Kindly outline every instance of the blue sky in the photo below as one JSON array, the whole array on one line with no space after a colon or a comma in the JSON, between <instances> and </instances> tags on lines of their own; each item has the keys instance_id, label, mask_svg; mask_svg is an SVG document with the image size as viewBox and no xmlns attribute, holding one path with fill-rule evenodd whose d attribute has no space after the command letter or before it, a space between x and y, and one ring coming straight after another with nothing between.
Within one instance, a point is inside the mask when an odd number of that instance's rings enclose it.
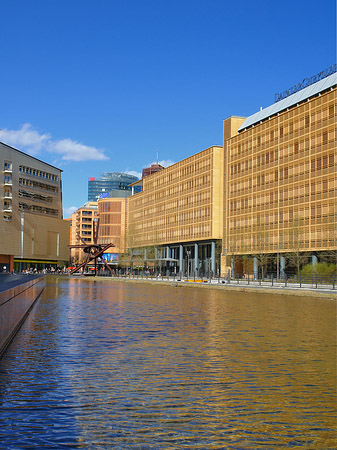
<instances>
[{"instance_id":1,"label":"blue sky","mask_svg":"<svg viewBox=\"0 0 337 450\"><path fill-rule=\"evenodd\" d=\"M160 161L167 165L185 158L212 145L222 144L222 121L230 115L248 116L274 102L274 95L336 63L336 0L309 1L251 1L231 2L223 0L127 0L123 2L112 0L31 0L10 0L1 4L0 140L63 169L63 199L66 218L72 209L87 202L88 177L98 177L102 171L124 171L136 173L155 161L157 145Z\"/></svg>"}]
</instances>

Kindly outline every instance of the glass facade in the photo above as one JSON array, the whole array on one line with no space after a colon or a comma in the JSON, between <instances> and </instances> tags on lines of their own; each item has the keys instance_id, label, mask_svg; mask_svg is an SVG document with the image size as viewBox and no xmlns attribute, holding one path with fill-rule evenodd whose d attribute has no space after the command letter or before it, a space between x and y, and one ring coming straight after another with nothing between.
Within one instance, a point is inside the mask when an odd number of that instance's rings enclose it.
<instances>
[{"instance_id":1,"label":"glass facade","mask_svg":"<svg viewBox=\"0 0 337 450\"><path fill-rule=\"evenodd\" d=\"M139 180L137 177L129 174L124 173L112 172L103 172L99 178L90 178L88 182L88 201L98 201L98 199L106 197L111 191L116 190L126 191L131 191L131 187L129 185ZM135 187L135 192L139 192L141 187Z\"/></svg>"}]
</instances>

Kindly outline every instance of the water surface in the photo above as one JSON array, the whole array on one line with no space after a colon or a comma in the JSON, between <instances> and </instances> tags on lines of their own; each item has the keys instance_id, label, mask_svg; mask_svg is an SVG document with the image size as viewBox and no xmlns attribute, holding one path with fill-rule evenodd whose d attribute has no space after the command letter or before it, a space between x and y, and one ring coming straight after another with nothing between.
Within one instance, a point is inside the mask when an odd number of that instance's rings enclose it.
<instances>
[{"instance_id":1,"label":"water surface","mask_svg":"<svg viewBox=\"0 0 337 450\"><path fill-rule=\"evenodd\" d=\"M144 284L49 277L46 290L0 363L0 449L38 448L143 449L336 449L336 302L326 299L243 293L221 290L191 289Z\"/></svg>"}]
</instances>

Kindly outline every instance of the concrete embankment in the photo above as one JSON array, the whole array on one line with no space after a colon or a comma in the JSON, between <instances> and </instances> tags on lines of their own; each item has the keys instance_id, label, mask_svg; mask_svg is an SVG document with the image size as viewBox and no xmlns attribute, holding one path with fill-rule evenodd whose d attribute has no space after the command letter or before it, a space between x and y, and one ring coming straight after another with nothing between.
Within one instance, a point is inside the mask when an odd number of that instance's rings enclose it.
<instances>
[{"instance_id":1,"label":"concrete embankment","mask_svg":"<svg viewBox=\"0 0 337 450\"><path fill-rule=\"evenodd\" d=\"M230 284L202 282L186 281L172 281L141 278L107 277L77 277L73 279L84 280L82 279L98 282L111 282L147 284L171 286L179 288L197 288L209 290L210 289L222 290L223 292L230 291L243 292L247 293L254 292L254 293L258 292L262 294L269 294L308 297L321 298L325 298L337 301L337 291L330 289L323 290L321 289L292 287L290 283L287 287L281 286L259 286L258 284L249 286L245 285L239 285L235 283Z\"/></svg>"},{"instance_id":2,"label":"concrete embankment","mask_svg":"<svg viewBox=\"0 0 337 450\"><path fill-rule=\"evenodd\" d=\"M23 275L25 276L5 275L1 275L0 278L0 358L3 353L15 335L27 316L30 310L39 296L42 292L45 286L45 276Z\"/></svg>"}]
</instances>

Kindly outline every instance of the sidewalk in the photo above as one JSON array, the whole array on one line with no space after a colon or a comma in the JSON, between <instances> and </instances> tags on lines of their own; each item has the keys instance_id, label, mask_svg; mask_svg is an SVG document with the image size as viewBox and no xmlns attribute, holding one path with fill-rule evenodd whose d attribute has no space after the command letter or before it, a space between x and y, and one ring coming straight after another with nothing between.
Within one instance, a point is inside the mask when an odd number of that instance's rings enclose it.
<instances>
[{"instance_id":1,"label":"sidewalk","mask_svg":"<svg viewBox=\"0 0 337 450\"><path fill-rule=\"evenodd\" d=\"M251 291L256 291L280 294L324 297L328 296L337 301L337 287L332 284L320 284L315 282L311 283L298 283L286 281L278 281L272 280L268 281L243 279L229 280L224 278L202 279L193 278L185 279L180 279L174 276L168 277L164 276L158 277L135 275L125 275L117 277L82 277L88 279L98 279L115 281L144 283L172 285L176 287L193 287L208 288L228 290Z\"/></svg>"}]
</instances>

